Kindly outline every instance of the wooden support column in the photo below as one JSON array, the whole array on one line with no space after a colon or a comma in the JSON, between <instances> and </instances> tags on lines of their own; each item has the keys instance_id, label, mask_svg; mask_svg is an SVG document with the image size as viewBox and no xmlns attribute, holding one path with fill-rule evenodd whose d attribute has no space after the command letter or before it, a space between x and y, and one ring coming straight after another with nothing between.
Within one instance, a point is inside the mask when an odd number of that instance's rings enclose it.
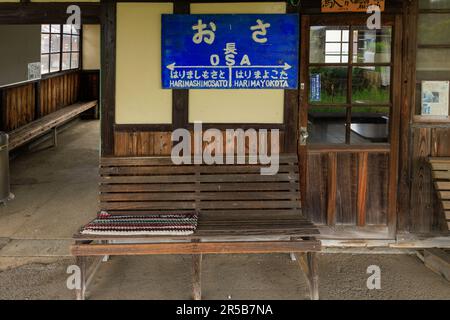
<instances>
[{"instance_id":1,"label":"wooden support column","mask_svg":"<svg viewBox=\"0 0 450 320\"><path fill-rule=\"evenodd\" d=\"M189 97L189 89L172 89L172 121L173 129L184 128L188 127ZM181 0L179 1L175 1L173 5L173 14L190 14L190 2L186 0Z\"/></svg>"},{"instance_id":2,"label":"wooden support column","mask_svg":"<svg viewBox=\"0 0 450 320\"><path fill-rule=\"evenodd\" d=\"M76 259L76 264L80 269L80 287L76 289L76 299L79 300L85 300L86 286L86 257L84 256L77 256Z\"/></svg>"},{"instance_id":3,"label":"wooden support column","mask_svg":"<svg viewBox=\"0 0 450 320\"><path fill-rule=\"evenodd\" d=\"M201 270L202 258L202 254L193 254L192 257L192 275L193 295L193 299L196 300L201 300Z\"/></svg>"},{"instance_id":4,"label":"wooden support column","mask_svg":"<svg viewBox=\"0 0 450 320\"><path fill-rule=\"evenodd\" d=\"M116 2L114 1L109 2L105 1L101 1L101 22L102 20L101 31L102 35L101 44L102 63L101 70L101 152L103 156L109 156L114 154L114 134L115 112L115 100L116 66Z\"/></svg>"},{"instance_id":5,"label":"wooden support column","mask_svg":"<svg viewBox=\"0 0 450 320\"><path fill-rule=\"evenodd\" d=\"M311 300L319 300L319 282L318 267L316 253L314 252L303 253L299 254L297 260L307 279L308 284L310 292L310 296Z\"/></svg>"}]
</instances>

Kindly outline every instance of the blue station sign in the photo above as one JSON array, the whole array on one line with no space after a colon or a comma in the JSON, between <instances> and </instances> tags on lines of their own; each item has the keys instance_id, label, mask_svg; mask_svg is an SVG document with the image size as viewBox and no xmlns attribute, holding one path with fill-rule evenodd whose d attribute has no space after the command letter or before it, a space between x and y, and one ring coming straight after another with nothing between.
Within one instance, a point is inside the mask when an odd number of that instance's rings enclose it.
<instances>
[{"instance_id":1,"label":"blue station sign","mask_svg":"<svg viewBox=\"0 0 450 320\"><path fill-rule=\"evenodd\" d=\"M174 89L296 89L298 84L299 16L295 14L222 14L200 15L164 14L162 18L162 82L163 88Z\"/></svg>"}]
</instances>

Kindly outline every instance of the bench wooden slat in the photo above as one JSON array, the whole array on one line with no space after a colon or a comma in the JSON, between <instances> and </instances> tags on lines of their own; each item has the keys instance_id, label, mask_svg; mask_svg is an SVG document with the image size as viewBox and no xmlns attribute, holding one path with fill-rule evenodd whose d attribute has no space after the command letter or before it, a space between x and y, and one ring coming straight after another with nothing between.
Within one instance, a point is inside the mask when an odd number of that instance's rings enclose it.
<instances>
[{"instance_id":1,"label":"bench wooden slat","mask_svg":"<svg viewBox=\"0 0 450 320\"><path fill-rule=\"evenodd\" d=\"M230 183L200 184L197 188L198 191L263 191L288 191L297 185L290 182L265 182L263 183ZM160 191L169 192L175 192L192 191L195 185L191 184L157 184L100 184L100 192L162 192Z\"/></svg>"},{"instance_id":2,"label":"bench wooden slat","mask_svg":"<svg viewBox=\"0 0 450 320\"><path fill-rule=\"evenodd\" d=\"M450 182L437 181L435 184L437 190L450 190Z\"/></svg>"},{"instance_id":3,"label":"bench wooden slat","mask_svg":"<svg viewBox=\"0 0 450 320\"><path fill-rule=\"evenodd\" d=\"M299 199L299 192L280 192L264 191L262 192L207 192L197 193L193 192L159 193L116 193L100 194L100 201L104 202L109 201L144 201L167 200L181 201L182 200L193 200L197 199L202 200L268 200L291 199Z\"/></svg>"},{"instance_id":4,"label":"bench wooden slat","mask_svg":"<svg viewBox=\"0 0 450 320\"><path fill-rule=\"evenodd\" d=\"M207 210L203 209L199 210L202 217L214 218L216 217L220 218L225 216L231 218L236 217L240 217L241 219L245 217L250 217L272 215L276 215L277 219L296 217L300 220L307 220L302 215L301 209L295 209L289 208L287 209L232 209L222 210L224 209ZM110 212L110 214L115 215L142 215L151 214L157 212L162 212L155 210L115 210Z\"/></svg>"},{"instance_id":5,"label":"bench wooden slat","mask_svg":"<svg viewBox=\"0 0 450 320\"><path fill-rule=\"evenodd\" d=\"M446 200L450 200L450 191L440 191L438 192L439 194L440 199Z\"/></svg>"},{"instance_id":6,"label":"bench wooden slat","mask_svg":"<svg viewBox=\"0 0 450 320\"><path fill-rule=\"evenodd\" d=\"M125 244L105 245L101 244L79 245L73 245L71 248L71 253L76 256L116 255L139 255L162 254L182 254L188 252L193 254L242 253L288 253L295 252L316 251L320 251L320 242L316 240L306 240L304 241L251 242L219 242L197 243L167 243L145 244Z\"/></svg>"},{"instance_id":7,"label":"bench wooden slat","mask_svg":"<svg viewBox=\"0 0 450 320\"><path fill-rule=\"evenodd\" d=\"M446 180L450 179L450 172L448 171L433 171L433 178L435 179L439 179Z\"/></svg>"},{"instance_id":8,"label":"bench wooden slat","mask_svg":"<svg viewBox=\"0 0 450 320\"><path fill-rule=\"evenodd\" d=\"M158 209L195 209L197 207L201 209L224 209L243 208L254 209L259 208L263 209L268 208L272 209L279 208L288 208L299 207L300 205L298 201L283 201L214 201L200 202L199 204L195 204L195 202L182 201L178 202L174 201L162 202L144 202L140 201L102 202L100 203L102 210L144 210L149 208Z\"/></svg>"},{"instance_id":9,"label":"bench wooden slat","mask_svg":"<svg viewBox=\"0 0 450 320\"><path fill-rule=\"evenodd\" d=\"M172 174L215 173L260 173L260 167L250 166L252 165L220 166L211 166L207 168L200 166L148 166L136 167L138 166L130 167L100 167L100 175L112 176L117 175L150 175L152 174L157 175ZM283 173L294 172L298 172L298 165L281 165L278 172Z\"/></svg>"},{"instance_id":10,"label":"bench wooden slat","mask_svg":"<svg viewBox=\"0 0 450 320\"><path fill-rule=\"evenodd\" d=\"M32 140L49 131L53 128L59 126L87 110L96 106L98 101L92 101L88 102L80 102L58 110L17 129L9 133L9 149L12 150Z\"/></svg>"},{"instance_id":11,"label":"bench wooden slat","mask_svg":"<svg viewBox=\"0 0 450 320\"><path fill-rule=\"evenodd\" d=\"M130 184L137 183L176 183L197 182L195 181L217 183L224 182L261 182L298 181L298 177L293 174L262 175L258 174L236 174L220 175L213 174L209 175L201 175L197 176L193 175L175 175L153 176L104 176L100 178L100 183L111 184L122 184L126 183Z\"/></svg>"},{"instance_id":12,"label":"bench wooden slat","mask_svg":"<svg viewBox=\"0 0 450 320\"><path fill-rule=\"evenodd\" d=\"M442 206L444 210L445 218L447 220L448 228L450 229L450 157L435 157L429 159L431 166L433 179L435 180L434 185L438 195L442 202Z\"/></svg>"},{"instance_id":13,"label":"bench wooden slat","mask_svg":"<svg viewBox=\"0 0 450 320\"><path fill-rule=\"evenodd\" d=\"M100 164L102 167L113 166L143 166L164 165L168 165L172 166L174 165L170 157L102 157L100 160ZM279 154L279 161L280 165L285 164L298 164L297 154ZM246 159L245 164L249 162ZM243 158L248 159L248 156Z\"/></svg>"}]
</instances>

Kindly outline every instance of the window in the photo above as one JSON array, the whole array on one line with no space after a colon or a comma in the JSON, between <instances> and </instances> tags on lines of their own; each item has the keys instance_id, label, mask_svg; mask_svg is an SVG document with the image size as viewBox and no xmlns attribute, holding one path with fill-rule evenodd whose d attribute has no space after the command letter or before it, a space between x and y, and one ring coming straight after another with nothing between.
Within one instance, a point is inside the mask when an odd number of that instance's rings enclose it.
<instances>
[{"instance_id":1,"label":"window","mask_svg":"<svg viewBox=\"0 0 450 320\"><path fill-rule=\"evenodd\" d=\"M79 62L80 56L79 49L80 38L78 30L73 25L47 25L41 25L41 74L45 74L79 68Z\"/></svg>"},{"instance_id":2,"label":"window","mask_svg":"<svg viewBox=\"0 0 450 320\"><path fill-rule=\"evenodd\" d=\"M391 49L392 27L386 26L378 30L369 30L366 26L310 26L310 37L309 72L310 79L309 88L308 119L309 143L354 144L387 143L389 138L389 118L392 105L391 100Z\"/></svg>"},{"instance_id":3,"label":"window","mask_svg":"<svg viewBox=\"0 0 450 320\"><path fill-rule=\"evenodd\" d=\"M418 41L416 77L417 81L416 86L416 110L415 114L419 116L418 119L422 120L431 115L437 115L446 117L450 114L450 110L438 110L441 104L441 101L433 107L431 104L422 104L422 81L436 81L443 82L450 81L450 0L419 0L419 14L417 35Z\"/></svg>"}]
</instances>

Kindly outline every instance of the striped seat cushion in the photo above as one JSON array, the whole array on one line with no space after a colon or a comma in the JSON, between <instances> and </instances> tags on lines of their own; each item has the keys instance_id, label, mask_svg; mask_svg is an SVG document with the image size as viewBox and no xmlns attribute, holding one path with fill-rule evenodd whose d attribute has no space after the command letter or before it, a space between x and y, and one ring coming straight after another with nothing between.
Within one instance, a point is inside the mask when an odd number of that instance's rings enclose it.
<instances>
[{"instance_id":1,"label":"striped seat cushion","mask_svg":"<svg viewBox=\"0 0 450 320\"><path fill-rule=\"evenodd\" d=\"M191 213L169 214L135 215L111 215L106 212L101 212L98 217L83 227L80 234L103 235L188 235L193 234L197 226L198 215Z\"/></svg>"}]
</instances>

